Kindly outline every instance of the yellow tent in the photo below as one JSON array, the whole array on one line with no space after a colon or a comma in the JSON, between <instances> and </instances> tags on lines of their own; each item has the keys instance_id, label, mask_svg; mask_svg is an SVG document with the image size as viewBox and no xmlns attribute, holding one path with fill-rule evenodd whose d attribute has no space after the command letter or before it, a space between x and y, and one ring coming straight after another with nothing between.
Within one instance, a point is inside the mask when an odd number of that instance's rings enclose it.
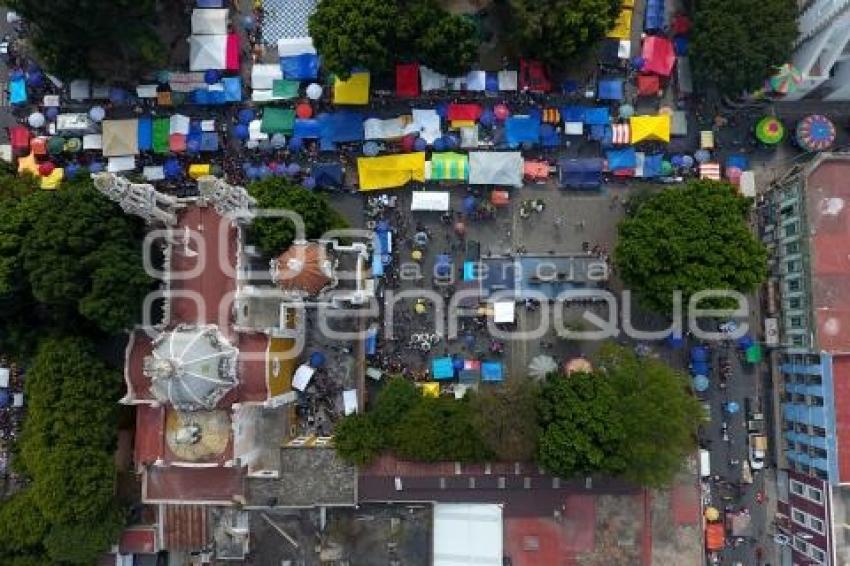
<instances>
[{"instance_id":1,"label":"yellow tent","mask_svg":"<svg viewBox=\"0 0 850 566\"><path fill-rule=\"evenodd\" d=\"M189 166L188 173L189 177L196 180L205 175L210 175L211 168L211 164L192 164Z\"/></svg>"},{"instance_id":2,"label":"yellow tent","mask_svg":"<svg viewBox=\"0 0 850 566\"><path fill-rule=\"evenodd\" d=\"M342 81L336 77L334 84L334 89L333 104L365 105L369 103L369 98L370 76L369 72L357 72L352 74L348 80Z\"/></svg>"},{"instance_id":3,"label":"yellow tent","mask_svg":"<svg viewBox=\"0 0 850 566\"><path fill-rule=\"evenodd\" d=\"M40 177L40 188L46 190L56 190L64 177L64 168L55 167L49 176Z\"/></svg>"},{"instance_id":4,"label":"yellow tent","mask_svg":"<svg viewBox=\"0 0 850 566\"><path fill-rule=\"evenodd\" d=\"M422 393L424 397L431 397L435 398L439 397L440 393L440 384L436 382L426 382L422 384Z\"/></svg>"},{"instance_id":5,"label":"yellow tent","mask_svg":"<svg viewBox=\"0 0 850 566\"><path fill-rule=\"evenodd\" d=\"M19 158L18 161L18 173L21 174L28 172L35 176L39 175L38 169L38 165L36 162L35 156L32 152L27 155Z\"/></svg>"},{"instance_id":6,"label":"yellow tent","mask_svg":"<svg viewBox=\"0 0 850 566\"><path fill-rule=\"evenodd\" d=\"M669 142L671 122L670 115L665 114L653 116L635 116L630 118L631 143L639 143L643 141L656 141Z\"/></svg>"},{"instance_id":7,"label":"yellow tent","mask_svg":"<svg viewBox=\"0 0 850 566\"><path fill-rule=\"evenodd\" d=\"M633 8L634 6L634 0L624 0L622 3L622 8Z\"/></svg>"},{"instance_id":8,"label":"yellow tent","mask_svg":"<svg viewBox=\"0 0 850 566\"><path fill-rule=\"evenodd\" d=\"M629 8L622 8L612 29L608 32L607 37L617 39L630 39L631 35L632 15L632 10Z\"/></svg>"},{"instance_id":9,"label":"yellow tent","mask_svg":"<svg viewBox=\"0 0 850 566\"><path fill-rule=\"evenodd\" d=\"M411 181L425 182L425 152L417 152L416 153L398 154L375 157L364 157L358 158L358 168L360 191L367 191L400 187Z\"/></svg>"}]
</instances>

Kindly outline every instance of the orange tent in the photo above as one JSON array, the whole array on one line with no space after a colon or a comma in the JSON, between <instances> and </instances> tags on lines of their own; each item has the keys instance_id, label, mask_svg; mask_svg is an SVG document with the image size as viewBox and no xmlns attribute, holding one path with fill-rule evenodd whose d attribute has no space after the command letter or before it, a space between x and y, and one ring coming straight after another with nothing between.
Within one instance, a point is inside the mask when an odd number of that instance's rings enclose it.
<instances>
[{"instance_id":1,"label":"orange tent","mask_svg":"<svg viewBox=\"0 0 850 566\"><path fill-rule=\"evenodd\" d=\"M711 552L715 551L719 551L723 549L725 545L725 530L722 522L716 522L714 523L707 523L705 530L706 549Z\"/></svg>"}]
</instances>

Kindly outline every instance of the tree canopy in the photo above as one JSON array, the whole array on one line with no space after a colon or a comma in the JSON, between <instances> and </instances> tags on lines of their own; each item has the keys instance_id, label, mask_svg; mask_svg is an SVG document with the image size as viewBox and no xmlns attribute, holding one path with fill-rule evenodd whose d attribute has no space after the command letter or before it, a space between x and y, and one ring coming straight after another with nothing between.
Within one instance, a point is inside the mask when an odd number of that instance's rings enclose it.
<instances>
[{"instance_id":1,"label":"tree canopy","mask_svg":"<svg viewBox=\"0 0 850 566\"><path fill-rule=\"evenodd\" d=\"M299 214L304 221L307 239L319 238L329 230L346 228L348 225L344 218L332 207L323 195L292 184L281 178L273 177L250 184L247 188L249 192L257 201L258 208L272 211L277 210L291 211ZM249 238L257 244L263 253L269 257L279 255L291 245L296 235L294 223L284 218L271 216L254 218L249 229Z\"/></svg>"},{"instance_id":2,"label":"tree canopy","mask_svg":"<svg viewBox=\"0 0 850 566\"><path fill-rule=\"evenodd\" d=\"M689 51L693 66L695 79L704 86L713 85L723 93L734 96L760 88L772 73L773 67L788 62L793 49L793 44L797 37L797 3L793 0L771 0L764 2L757 0L699 0L696 4L696 9Z\"/></svg>"},{"instance_id":3,"label":"tree canopy","mask_svg":"<svg viewBox=\"0 0 850 566\"><path fill-rule=\"evenodd\" d=\"M76 333L89 329L115 335L140 319L142 300L152 287L152 281L144 272L141 251L143 225L140 220L127 215L92 187L90 179L83 177L64 183L59 191L23 191L22 184L28 182L0 174L0 192L10 186L15 191L22 191L20 198L0 198L0 303L9 306L0 317L0 324L6 328L24 327L33 330L49 329L53 330L70 329Z\"/></svg>"},{"instance_id":4,"label":"tree canopy","mask_svg":"<svg viewBox=\"0 0 850 566\"><path fill-rule=\"evenodd\" d=\"M97 357L88 343L78 338L50 339L43 341L27 374L25 389L28 401L28 412L18 444L18 456L13 464L32 481L30 485L0 505L0 562L11 563L34 561L41 563L91 564L115 539L123 523L123 512L115 499L114 453L117 424L118 400L123 381L119 372L104 365Z\"/></svg>"},{"instance_id":5,"label":"tree canopy","mask_svg":"<svg viewBox=\"0 0 850 566\"><path fill-rule=\"evenodd\" d=\"M538 462L551 473L564 477L597 472L623 476L642 485L661 486L668 484L680 469L687 454L694 450L696 428L701 417L701 407L688 390L686 377L657 359L638 357L633 350L613 344L605 344L597 358L597 368L589 373L550 376L543 387L539 421L543 430L539 443Z\"/></svg>"},{"instance_id":6,"label":"tree canopy","mask_svg":"<svg viewBox=\"0 0 850 566\"><path fill-rule=\"evenodd\" d=\"M48 2L37 0L0 0L1 4L21 15L30 25L33 44L47 69L63 78L89 77L114 80L129 79L164 63L166 57L155 27L157 17L155 0L52 0Z\"/></svg>"},{"instance_id":7,"label":"tree canopy","mask_svg":"<svg viewBox=\"0 0 850 566\"><path fill-rule=\"evenodd\" d=\"M509 0L509 20L515 43L524 55L537 58L556 68L563 68L573 58L602 39L613 26L619 13L622 0Z\"/></svg>"},{"instance_id":8,"label":"tree canopy","mask_svg":"<svg viewBox=\"0 0 850 566\"><path fill-rule=\"evenodd\" d=\"M674 291L683 291L683 308L694 293L704 290L732 290L742 292L751 291L766 278L766 249L752 233L745 217L752 201L737 194L735 187L726 183L704 180L689 182L684 188L668 189L649 196L619 225L619 240L614 252L615 264L624 283L638 293L642 305L659 313L671 313Z\"/></svg>"},{"instance_id":9,"label":"tree canopy","mask_svg":"<svg viewBox=\"0 0 850 566\"><path fill-rule=\"evenodd\" d=\"M476 27L469 19L446 12L436 0L321 0L315 13L310 17L309 29L325 68L341 78L348 78L354 68L365 68L377 73L389 70L394 61L405 59L417 60L437 71L448 74L459 74L468 70L477 59L479 41Z\"/></svg>"},{"instance_id":10,"label":"tree canopy","mask_svg":"<svg viewBox=\"0 0 850 566\"><path fill-rule=\"evenodd\" d=\"M510 461L531 461L536 453L540 429L537 417L538 405L540 401L540 389L538 383L531 379L514 379L508 381L501 386L479 390L471 399L472 426L486 446L499 460Z\"/></svg>"}]
</instances>

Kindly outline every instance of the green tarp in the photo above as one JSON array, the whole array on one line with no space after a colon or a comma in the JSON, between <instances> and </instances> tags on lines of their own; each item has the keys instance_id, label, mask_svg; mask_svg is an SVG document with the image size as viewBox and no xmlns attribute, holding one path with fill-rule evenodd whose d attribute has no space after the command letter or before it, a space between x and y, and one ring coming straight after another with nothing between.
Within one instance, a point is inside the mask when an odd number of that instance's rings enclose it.
<instances>
[{"instance_id":1,"label":"green tarp","mask_svg":"<svg viewBox=\"0 0 850 566\"><path fill-rule=\"evenodd\" d=\"M754 344L746 349L745 356L747 362L753 364L761 362L762 358L762 350L760 344Z\"/></svg>"},{"instance_id":2,"label":"green tarp","mask_svg":"<svg viewBox=\"0 0 850 566\"><path fill-rule=\"evenodd\" d=\"M295 113L293 109L273 108L269 107L264 110L261 126L261 132L268 134L280 133L289 135L293 132L295 120Z\"/></svg>"},{"instance_id":3,"label":"green tarp","mask_svg":"<svg viewBox=\"0 0 850 566\"><path fill-rule=\"evenodd\" d=\"M464 181L468 179L468 157L464 154L447 152L445 153L433 153L431 159L430 179L435 181L440 180L453 180Z\"/></svg>"},{"instance_id":4,"label":"green tarp","mask_svg":"<svg viewBox=\"0 0 850 566\"><path fill-rule=\"evenodd\" d=\"M157 118L153 120L152 133L152 146L155 153L169 153L170 118Z\"/></svg>"},{"instance_id":5,"label":"green tarp","mask_svg":"<svg viewBox=\"0 0 850 566\"><path fill-rule=\"evenodd\" d=\"M273 80L272 93L274 98L292 99L297 97L299 93L299 81L287 80L285 79Z\"/></svg>"}]
</instances>

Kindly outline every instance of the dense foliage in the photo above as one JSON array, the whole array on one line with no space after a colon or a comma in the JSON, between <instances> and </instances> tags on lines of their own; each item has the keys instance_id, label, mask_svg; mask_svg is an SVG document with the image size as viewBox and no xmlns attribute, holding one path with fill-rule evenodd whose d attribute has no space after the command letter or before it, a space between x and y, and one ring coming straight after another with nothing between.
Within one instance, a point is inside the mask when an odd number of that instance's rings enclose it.
<instances>
[{"instance_id":1,"label":"dense foliage","mask_svg":"<svg viewBox=\"0 0 850 566\"><path fill-rule=\"evenodd\" d=\"M122 385L120 373L104 366L84 340L76 338L45 339L27 374L25 389L28 401L28 413L18 445L18 457L14 464L32 483L0 505L0 562L5 564L48 563L91 564L116 538L123 524L123 513L115 499L114 453L117 424L117 402Z\"/></svg>"},{"instance_id":2,"label":"dense foliage","mask_svg":"<svg viewBox=\"0 0 850 566\"><path fill-rule=\"evenodd\" d=\"M157 2L152 0L25 0L2 0L0 3L22 16L30 26L33 44L47 69L63 78L90 77L115 80L136 78L143 72L154 68L165 61L165 48L161 44L155 27Z\"/></svg>"},{"instance_id":3,"label":"dense foliage","mask_svg":"<svg viewBox=\"0 0 850 566\"><path fill-rule=\"evenodd\" d=\"M689 51L693 66L695 79L703 86L715 86L723 93L733 96L760 88L772 73L773 67L788 62L793 49L793 44L797 37L797 3L793 0L697 0Z\"/></svg>"},{"instance_id":4,"label":"dense foliage","mask_svg":"<svg viewBox=\"0 0 850 566\"><path fill-rule=\"evenodd\" d=\"M540 419L543 430L539 444L538 461L545 469L561 477L598 472L623 476L642 485L661 486L668 484L682 465L685 456L694 450L696 428L702 415L699 403L688 391L686 378L658 359L638 357L632 350L612 344L602 347L594 372L551 376L543 386Z\"/></svg>"},{"instance_id":5,"label":"dense foliage","mask_svg":"<svg viewBox=\"0 0 850 566\"><path fill-rule=\"evenodd\" d=\"M619 226L619 240L614 252L615 264L624 283L640 294L641 303L649 309L662 313L671 313L674 291L682 291L684 308L693 293L704 290L733 290L741 292L751 291L766 278L767 251L750 230L746 217L751 201L737 194L735 187L726 183L702 180L689 182L684 188L663 190L645 199Z\"/></svg>"},{"instance_id":6,"label":"dense foliage","mask_svg":"<svg viewBox=\"0 0 850 566\"><path fill-rule=\"evenodd\" d=\"M395 60L408 59L417 60L442 73L458 74L467 70L477 59L478 40L476 26L468 19L447 13L435 0L321 0L315 12L310 18L309 29L325 69L342 78L347 78L353 69L363 68L376 72L388 71Z\"/></svg>"},{"instance_id":7,"label":"dense foliage","mask_svg":"<svg viewBox=\"0 0 850 566\"><path fill-rule=\"evenodd\" d=\"M19 195L0 199L0 302L5 307L0 316L0 326L4 331L0 341L7 351L16 353L29 332L57 331L119 333L140 319L142 300L152 287L152 281L144 272L141 253L143 226L141 221L123 213L118 207L96 191L86 176L64 183L59 191L25 190L31 179L0 175L0 192Z\"/></svg>"},{"instance_id":8,"label":"dense foliage","mask_svg":"<svg viewBox=\"0 0 850 566\"><path fill-rule=\"evenodd\" d=\"M502 386L482 389L471 398L472 421L474 429L485 445L499 460L510 461L531 461L536 454L540 430L537 415L540 399L540 388L537 382L531 379L516 379L507 381Z\"/></svg>"},{"instance_id":9,"label":"dense foliage","mask_svg":"<svg viewBox=\"0 0 850 566\"><path fill-rule=\"evenodd\" d=\"M346 228L348 225L344 218L332 207L323 195L293 184L282 178L274 177L255 182L247 187L248 191L257 201L257 208L273 213L265 217L260 216L253 220L249 229L249 237L267 257L276 256L286 250L295 239L295 227L292 221L280 216L273 216L274 211L287 211L297 213L303 220L307 239L317 239L330 230Z\"/></svg>"},{"instance_id":10,"label":"dense foliage","mask_svg":"<svg viewBox=\"0 0 850 566\"><path fill-rule=\"evenodd\" d=\"M556 68L563 68L572 59L604 37L613 26L619 13L622 0L509 0L510 15L509 20L515 42L524 55L535 57Z\"/></svg>"}]
</instances>

